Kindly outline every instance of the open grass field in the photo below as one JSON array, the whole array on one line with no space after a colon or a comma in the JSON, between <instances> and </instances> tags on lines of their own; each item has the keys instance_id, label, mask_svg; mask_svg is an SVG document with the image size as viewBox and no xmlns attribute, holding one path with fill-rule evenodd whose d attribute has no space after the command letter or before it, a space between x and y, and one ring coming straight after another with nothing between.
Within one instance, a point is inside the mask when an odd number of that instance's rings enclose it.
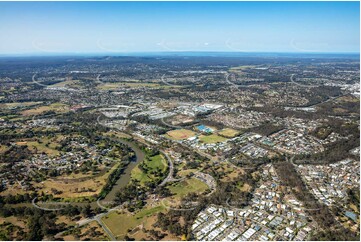
<instances>
[{"instance_id":1,"label":"open grass field","mask_svg":"<svg viewBox=\"0 0 361 242\"><path fill-rule=\"evenodd\" d=\"M11 216L7 217L0 217L0 225L6 223L6 222L11 223L24 229L26 229L26 219L23 219L19 217L14 216Z\"/></svg>"},{"instance_id":2,"label":"open grass field","mask_svg":"<svg viewBox=\"0 0 361 242\"><path fill-rule=\"evenodd\" d=\"M29 230L27 224L27 219L13 216L9 216L11 217L5 217L7 218L0 217L0 239L3 240L19 240L20 237L23 241L25 237L21 237L17 236L21 233L22 235L26 234Z\"/></svg>"},{"instance_id":3,"label":"open grass field","mask_svg":"<svg viewBox=\"0 0 361 242\"><path fill-rule=\"evenodd\" d=\"M102 218L102 221L118 240L123 240L129 229L132 229L141 224L140 220L135 219L135 217L125 213L119 213L115 211Z\"/></svg>"},{"instance_id":4,"label":"open grass field","mask_svg":"<svg viewBox=\"0 0 361 242\"><path fill-rule=\"evenodd\" d=\"M0 109L11 109L23 107L29 107L37 105L43 103L41 102L16 102L12 103L4 103L0 104Z\"/></svg>"},{"instance_id":5,"label":"open grass field","mask_svg":"<svg viewBox=\"0 0 361 242\"><path fill-rule=\"evenodd\" d=\"M235 180L239 177L244 175L245 173L244 169L235 166L225 162L218 166L217 167L215 171L221 174L223 174L220 179L221 181L225 182L229 182Z\"/></svg>"},{"instance_id":6,"label":"open grass field","mask_svg":"<svg viewBox=\"0 0 361 242\"><path fill-rule=\"evenodd\" d=\"M336 113L341 114L349 112L348 111L348 110L341 108L333 108L333 112Z\"/></svg>"},{"instance_id":7,"label":"open grass field","mask_svg":"<svg viewBox=\"0 0 361 242\"><path fill-rule=\"evenodd\" d=\"M46 195L48 193L52 194L52 190L53 188L63 193L55 195L53 197L60 198L68 198L73 199L77 198L93 196L94 195L98 195L105 184L108 177L117 167L120 164L116 163L111 169L100 176L90 177L89 179L81 180L76 182L66 181L67 180L61 181L58 179L48 179L40 183L34 184L39 192L43 191Z\"/></svg>"},{"instance_id":8,"label":"open grass field","mask_svg":"<svg viewBox=\"0 0 361 242\"><path fill-rule=\"evenodd\" d=\"M218 132L219 135L229 138L232 138L238 135L240 132L236 130L230 128L226 128Z\"/></svg>"},{"instance_id":9,"label":"open grass field","mask_svg":"<svg viewBox=\"0 0 361 242\"><path fill-rule=\"evenodd\" d=\"M164 172L166 171L167 167L167 163L165 159L162 155L158 155L151 157L149 163L148 161L147 166L151 168L153 170L158 168Z\"/></svg>"},{"instance_id":10,"label":"open grass field","mask_svg":"<svg viewBox=\"0 0 361 242\"><path fill-rule=\"evenodd\" d=\"M63 215L58 216L56 218L56 222L54 223L58 224L65 223L68 225L75 226L76 224L75 220L74 222L70 217Z\"/></svg>"},{"instance_id":11,"label":"open grass field","mask_svg":"<svg viewBox=\"0 0 361 242\"><path fill-rule=\"evenodd\" d=\"M104 223L115 236L119 240L123 240L125 235L128 233L128 230L132 230L138 226L142 224L146 227L150 227L155 221L154 216L155 218L156 214L165 210L165 207L161 205L152 207L148 206L142 209L134 215L119 212L115 211L102 218L102 220Z\"/></svg>"},{"instance_id":12,"label":"open grass field","mask_svg":"<svg viewBox=\"0 0 361 242\"><path fill-rule=\"evenodd\" d=\"M203 182L198 179L194 178L189 178L191 179L186 179L170 185L168 187L173 194L172 198L179 199L192 192L197 193L201 193L207 190L208 186Z\"/></svg>"},{"instance_id":13,"label":"open grass field","mask_svg":"<svg viewBox=\"0 0 361 242\"><path fill-rule=\"evenodd\" d=\"M104 231L96 221L94 221L90 223L80 228L71 230L69 232L63 233L65 234L60 237L65 241L77 241L81 240L84 241L89 240L94 241L103 241L110 240Z\"/></svg>"},{"instance_id":14,"label":"open grass field","mask_svg":"<svg viewBox=\"0 0 361 242\"><path fill-rule=\"evenodd\" d=\"M14 195L20 194L24 194L27 192L23 190L20 184L16 183L13 184L13 185L9 187L5 190L1 192L0 193L1 196Z\"/></svg>"},{"instance_id":15,"label":"open grass field","mask_svg":"<svg viewBox=\"0 0 361 242\"><path fill-rule=\"evenodd\" d=\"M139 167L139 163L132 171L131 174L132 179L138 180L141 184L143 184L148 181L150 181L155 178L151 173L155 170L159 168L162 172L165 172L167 168L167 163L165 159L162 155L156 155L147 160L145 164L146 164L149 169L146 173L142 171Z\"/></svg>"},{"instance_id":16,"label":"open grass field","mask_svg":"<svg viewBox=\"0 0 361 242\"><path fill-rule=\"evenodd\" d=\"M341 97L335 100L342 102L354 102L356 103L360 101L360 98L353 96L345 96Z\"/></svg>"},{"instance_id":17,"label":"open grass field","mask_svg":"<svg viewBox=\"0 0 361 242\"><path fill-rule=\"evenodd\" d=\"M244 184L240 187L238 188L243 192L249 192L250 191L252 187L247 183Z\"/></svg>"},{"instance_id":18,"label":"open grass field","mask_svg":"<svg viewBox=\"0 0 361 242\"><path fill-rule=\"evenodd\" d=\"M215 134L211 134L213 135L202 135L200 136L200 140L205 143L210 144L221 142L223 142L227 140L226 138L219 136Z\"/></svg>"},{"instance_id":19,"label":"open grass field","mask_svg":"<svg viewBox=\"0 0 361 242\"><path fill-rule=\"evenodd\" d=\"M59 155L60 152L59 151L55 149L54 145L49 145L49 147L46 147L44 143L39 143L35 141L31 141L33 142L27 142L26 144L29 148L32 151L36 151L36 153L45 153L49 155L50 156L55 156Z\"/></svg>"},{"instance_id":20,"label":"open grass field","mask_svg":"<svg viewBox=\"0 0 361 242\"><path fill-rule=\"evenodd\" d=\"M190 123L194 121L194 118L193 118L185 115L179 114L181 115L176 115L171 117L166 120L166 122L171 124L174 125L178 125Z\"/></svg>"},{"instance_id":21,"label":"open grass field","mask_svg":"<svg viewBox=\"0 0 361 242\"><path fill-rule=\"evenodd\" d=\"M16 142L17 145L24 146L26 145L29 149L31 151L35 154L40 154L44 153L52 157L54 157L60 154L60 152L56 149L57 147L57 143L51 142L48 143L46 142L39 143L38 141L20 141Z\"/></svg>"},{"instance_id":22,"label":"open grass field","mask_svg":"<svg viewBox=\"0 0 361 242\"><path fill-rule=\"evenodd\" d=\"M185 169L185 168L181 166L177 166L179 167L177 174L182 177L184 177L191 173L192 172L194 173L198 171L198 169Z\"/></svg>"},{"instance_id":23,"label":"open grass field","mask_svg":"<svg viewBox=\"0 0 361 242\"><path fill-rule=\"evenodd\" d=\"M144 184L146 182L151 180L151 177L148 177L147 173L145 173L142 171L141 170L138 166L138 164L136 167L132 169L131 174L131 178L138 181L142 184Z\"/></svg>"},{"instance_id":24,"label":"open grass field","mask_svg":"<svg viewBox=\"0 0 361 242\"><path fill-rule=\"evenodd\" d=\"M135 218L137 219L141 219L145 217L148 217L163 211L165 210L165 207L161 205L153 207L147 207L141 210L136 214L135 213Z\"/></svg>"},{"instance_id":25,"label":"open grass field","mask_svg":"<svg viewBox=\"0 0 361 242\"><path fill-rule=\"evenodd\" d=\"M187 139L191 137L195 136L196 133L190 130L184 129L178 129L176 130L168 131L167 134L168 137L175 140L182 140Z\"/></svg>"},{"instance_id":26,"label":"open grass field","mask_svg":"<svg viewBox=\"0 0 361 242\"><path fill-rule=\"evenodd\" d=\"M61 113L69 111L69 107L67 105L60 103L54 103L46 106L42 106L35 108L23 111L20 113L24 116L27 116L36 115L49 111L53 111L59 113Z\"/></svg>"},{"instance_id":27,"label":"open grass field","mask_svg":"<svg viewBox=\"0 0 361 242\"><path fill-rule=\"evenodd\" d=\"M111 166L110 168L105 165L98 165L99 172L95 174L94 175L92 171L89 171L85 173L81 172L77 173L72 173L68 175L65 175L65 174L60 177L57 177L56 180L61 181L77 182L83 180L95 178L101 176L111 169Z\"/></svg>"},{"instance_id":28,"label":"open grass field","mask_svg":"<svg viewBox=\"0 0 361 242\"><path fill-rule=\"evenodd\" d=\"M1 154L8 150L9 149L8 146L4 145L0 145L0 154Z\"/></svg>"},{"instance_id":29,"label":"open grass field","mask_svg":"<svg viewBox=\"0 0 361 242\"><path fill-rule=\"evenodd\" d=\"M60 145L60 143L59 142L65 137L62 135L57 135L54 137L50 138L44 137L40 137L36 140L32 139L23 139L15 143L18 145L27 145L28 147L33 153L38 154L44 153L52 157L56 156L60 154L61 153L57 150Z\"/></svg>"}]
</instances>

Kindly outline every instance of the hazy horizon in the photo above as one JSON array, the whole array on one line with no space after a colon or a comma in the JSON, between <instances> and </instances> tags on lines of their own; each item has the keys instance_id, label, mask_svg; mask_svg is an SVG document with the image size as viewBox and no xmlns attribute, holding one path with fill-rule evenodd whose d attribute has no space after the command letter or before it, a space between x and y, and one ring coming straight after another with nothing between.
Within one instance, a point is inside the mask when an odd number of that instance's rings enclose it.
<instances>
[{"instance_id":1,"label":"hazy horizon","mask_svg":"<svg viewBox=\"0 0 361 242\"><path fill-rule=\"evenodd\" d=\"M360 53L359 2L30 2L0 2L0 55L59 55L77 54L105 55L157 52L213 52L312 53Z\"/></svg>"}]
</instances>

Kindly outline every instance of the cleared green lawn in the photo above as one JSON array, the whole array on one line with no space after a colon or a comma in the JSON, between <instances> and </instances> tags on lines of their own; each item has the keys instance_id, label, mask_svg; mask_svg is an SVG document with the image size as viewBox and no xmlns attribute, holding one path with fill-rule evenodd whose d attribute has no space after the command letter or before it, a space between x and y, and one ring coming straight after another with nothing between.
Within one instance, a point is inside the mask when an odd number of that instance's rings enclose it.
<instances>
[{"instance_id":1,"label":"cleared green lawn","mask_svg":"<svg viewBox=\"0 0 361 242\"><path fill-rule=\"evenodd\" d=\"M155 207L150 208L148 207L144 208L137 213L133 216L128 214L118 214L117 212L113 212L102 218L102 220L105 224L117 238L118 239L123 239L124 235L128 232L128 229L133 229L142 223L147 219L144 217L148 217L165 210L165 206L157 206Z\"/></svg>"},{"instance_id":2,"label":"cleared green lawn","mask_svg":"<svg viewBox=\"0 0 361 242\"><path fill-rule=\"evenodd\" d=\"M132 178L139 181L142 185L143 184L148 181L150 181L156 177L152 174L151 173L156 170L159 169L164 173L166 171L167 167L167 163L162 155L157 155L152 157L145 163L149 169L146 173L142 171L139 167L139 164L132 170L131 175Z\"/></svg>"},{"instance_id":3,"label":"cleared green lawn","mask_svg":"<svg viewBox=\"0 0 361 242\"><path fill-rule=\"evenodd\" d=\"M131 172L131 178L134 179L138 181L142 184L144 184L146 182L151 180L151 178L147 176L147 174L141 171L139 167L139 165L137 165Z\"/></svg>"},{"instance_id":4,"label":"cleared green lawn","mask_svg":"<svg viewBox=\"0 0 361 242\"><path fill-rule=\"evenodd\" d=\"M137 219L141 219L141 218L150 216L154 214L162 211L166 209L165 208L164 206L159 206L151 208L143 209L136 214L135 217Z\"/></svg>"},{"instance_id":5,"label":"cleared green lawn","mask_svg":"<svg viewBox=\"0 0 361 242\"><path fill-rule=\"evenodd\" d=\"M227 140L226 138L213 134L211 135L204 135L200 136L200 140L205 143L210 144L216 143L219 142L223 142Z\"/></svg>"},{"instance_id":6,"label":"cleared green lawn","mask_svg":"<svg viewBox=\"0 0 361 242\"><path fill-rule=\"evenodd\" d=\"M151 157L150 161L147 164L147 166L153 170L157 169L158 168L163 171L166 171L167 167L167 163L162 155L157 155L152 157Z\"/></svg>"},{"instance_id":7,"label":"cleared green lawn","mask_svg":"<svg viewBox=\"0 0 361 242\"><path fill-rule=\"evenodd\" d=\"M166 137L170 138L174 140L182 140L187 139L196 135L196 133L190 130L184 129L178 129L176 130L168 131L166 135Z\"/></svg>"},{"instance_id":8,"label":"cleared green lawn","mask_svg":"<svg viewBox=\"0 0 361 242\"><path fill-rule=\"evenodd\" d=\"M217 133L225 137L232 138L238 135L240 132L236 130L230 128L226 128Z\"/></svg>"},{"instance_id":9,"label":"cleared green lawn","mask_svg":"<svg viewBox=\"0 0 361 242\"><path fill-rule=\"evenodd\" d=\"M123 239L128 230L128 229L132 229L139 225L142 221L141 220L137 220L135 217L127 215L128 214L118 214L117 212L113 212L102 218L102 220L104 223L117 239Z\"/></svg>"},{"instance_id":10,"label":"cleared green lawn","mask_svg":"<svg viewBox=\"0 0 361 242\"><path fill-rule=\"evenodd\" d=\"M181 181L174 184L168 186L168 187L173 194L176 194L172 196L175 198L179 198L183 197L188 194L192 192L197 193L201 193L205 191L208 187L206 184L199 180L195 178L189 178L191 179Z\"/></svg>"}]
</instances>

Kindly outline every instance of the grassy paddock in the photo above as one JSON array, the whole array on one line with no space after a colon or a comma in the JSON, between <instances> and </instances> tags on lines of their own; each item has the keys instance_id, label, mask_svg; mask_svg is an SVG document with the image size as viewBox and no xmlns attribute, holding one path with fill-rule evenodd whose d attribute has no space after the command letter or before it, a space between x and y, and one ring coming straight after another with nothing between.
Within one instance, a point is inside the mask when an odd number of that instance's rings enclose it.
<instances>
[{"instance_id":1,"label":"grassy paddock","mask_svg":"<svg viewBox=\"0 0 361 242\"><path fill-rule=\"evenodd\" d=\"M208 188L208 186L203 182L195 178L189 178L191 179L181 181L174 184L168 186L168 187L173 194L172 198L179 199L180 199L186 195L193 192L196 193L201 193L207 190Z\"/></svg>"},{"instance_id":2,"label":"grassy paddock","mask_svg":"<svg viewBox=\"0 0 361 242\"><path fill-rule=\"evenodd\" d=\"M165 206L157 206L153 207L146 207L142 209L134 215L128 214L127 213L113 212L102 218L102 220L115 236L118 240L123 240L125 235L127 234L129 229L131 230L138 226L142 224L147 224L148 220L152 220L151 218L156 215L156 214L165 210Z\"/></svg>"},{"instance_id":3,"label":"grassy paddock","mask_svg":"<svg viewBox=\"0 0 361 242\"><path fill-rule=\"evenodd\" d=\"M48 111L53 111L59 113L69 111L69 107L67 105L59 103L54 103L46 106L42 106L31 109L26 110L21 112L22 115L24 116L28 116L41 114Z\"/></svg>"},{"instance_id":4,"label":"grassy paddock","mask_svg":"<svg viewBox=\"0 0 361 242\"><path fill-rule=\"evenodd\" d=\"M142 184L143 184L148 181L150 181L156 178L155 176L151 174L151 173L157 169L160 169L163 173L165 172L167 168L167 164L164 157L161 155L156 155L147 160L145 164L146 164L149 169L146 173L142 171L139 167L139 164L132 170L131 175L133 179L137 180Z\"/></svg>"},{"instance_id":5,"label":"grassy paddock","mask_svg":"<svg viewBox=\"0 0 361 242\"><path fill-rule=\"evenodd\" d=\"M227 140L226 138L213 134L211 135L204 135L200 136L200 140L205 143L210 144L221 142L223 142Z\"/></svg>"},{"instance_id":6,"label":"grassy paddock","mask_svg":"<svg viewBox=\"0 0 361 242\"><path fill-rule=\"evenodd\" d=\"M219 135L229 138L232 138L238 135L239 133L240 135L240 132L236 130L230 128L226 128L218 132Z\"/></svg>"},{"instance_id":7,"label":"grassy paddock","mask_svg":"<svg viewBox=\"0 0 361 242\"><path fill-rule=\"evenodd\" d=\"M119 164L115 164L112 168L101 176L93 177L88 178L90 179L74 182L61 181L53 179L48 179L36 185L38 189L46 194L51 193L51 189L55 189L62 192L62 193L58 195L54 195L54 197L59 198L77 198L94 196L99 194L106 182L110 174L116 169Z\"/></svg>"},{"instance_id":8,"label":"grassy paddock","mask_svg":"<svg viewBox=\"0 0 361 242\"><path fill-rule=\"evenodd\" d=\"M178 129L176 130L168 131L166 135L172 139L177 140L182 140L187 139L191 137L195 136L196 133L190 130L182 129Z\"/></svg>"}]
</instances>

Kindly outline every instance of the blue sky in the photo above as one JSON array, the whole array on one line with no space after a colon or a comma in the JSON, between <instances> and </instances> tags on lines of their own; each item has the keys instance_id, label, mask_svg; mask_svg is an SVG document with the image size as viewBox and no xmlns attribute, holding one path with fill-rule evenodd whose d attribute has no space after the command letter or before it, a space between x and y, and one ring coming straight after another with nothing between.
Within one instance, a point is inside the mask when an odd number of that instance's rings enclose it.
<instances>
[{"instance_id":1,"label":"blue sky","mask_svg":"<svg viewBox=\"0 0 361 242\"><path fill-rule=\"evenodd\" d=\"M359 2L86 2L0 2L0 54L65 53L112 53L178 51L229 51L262 52L359 52L360 38L360 9Z\"/></svg>"}]
</instances>

